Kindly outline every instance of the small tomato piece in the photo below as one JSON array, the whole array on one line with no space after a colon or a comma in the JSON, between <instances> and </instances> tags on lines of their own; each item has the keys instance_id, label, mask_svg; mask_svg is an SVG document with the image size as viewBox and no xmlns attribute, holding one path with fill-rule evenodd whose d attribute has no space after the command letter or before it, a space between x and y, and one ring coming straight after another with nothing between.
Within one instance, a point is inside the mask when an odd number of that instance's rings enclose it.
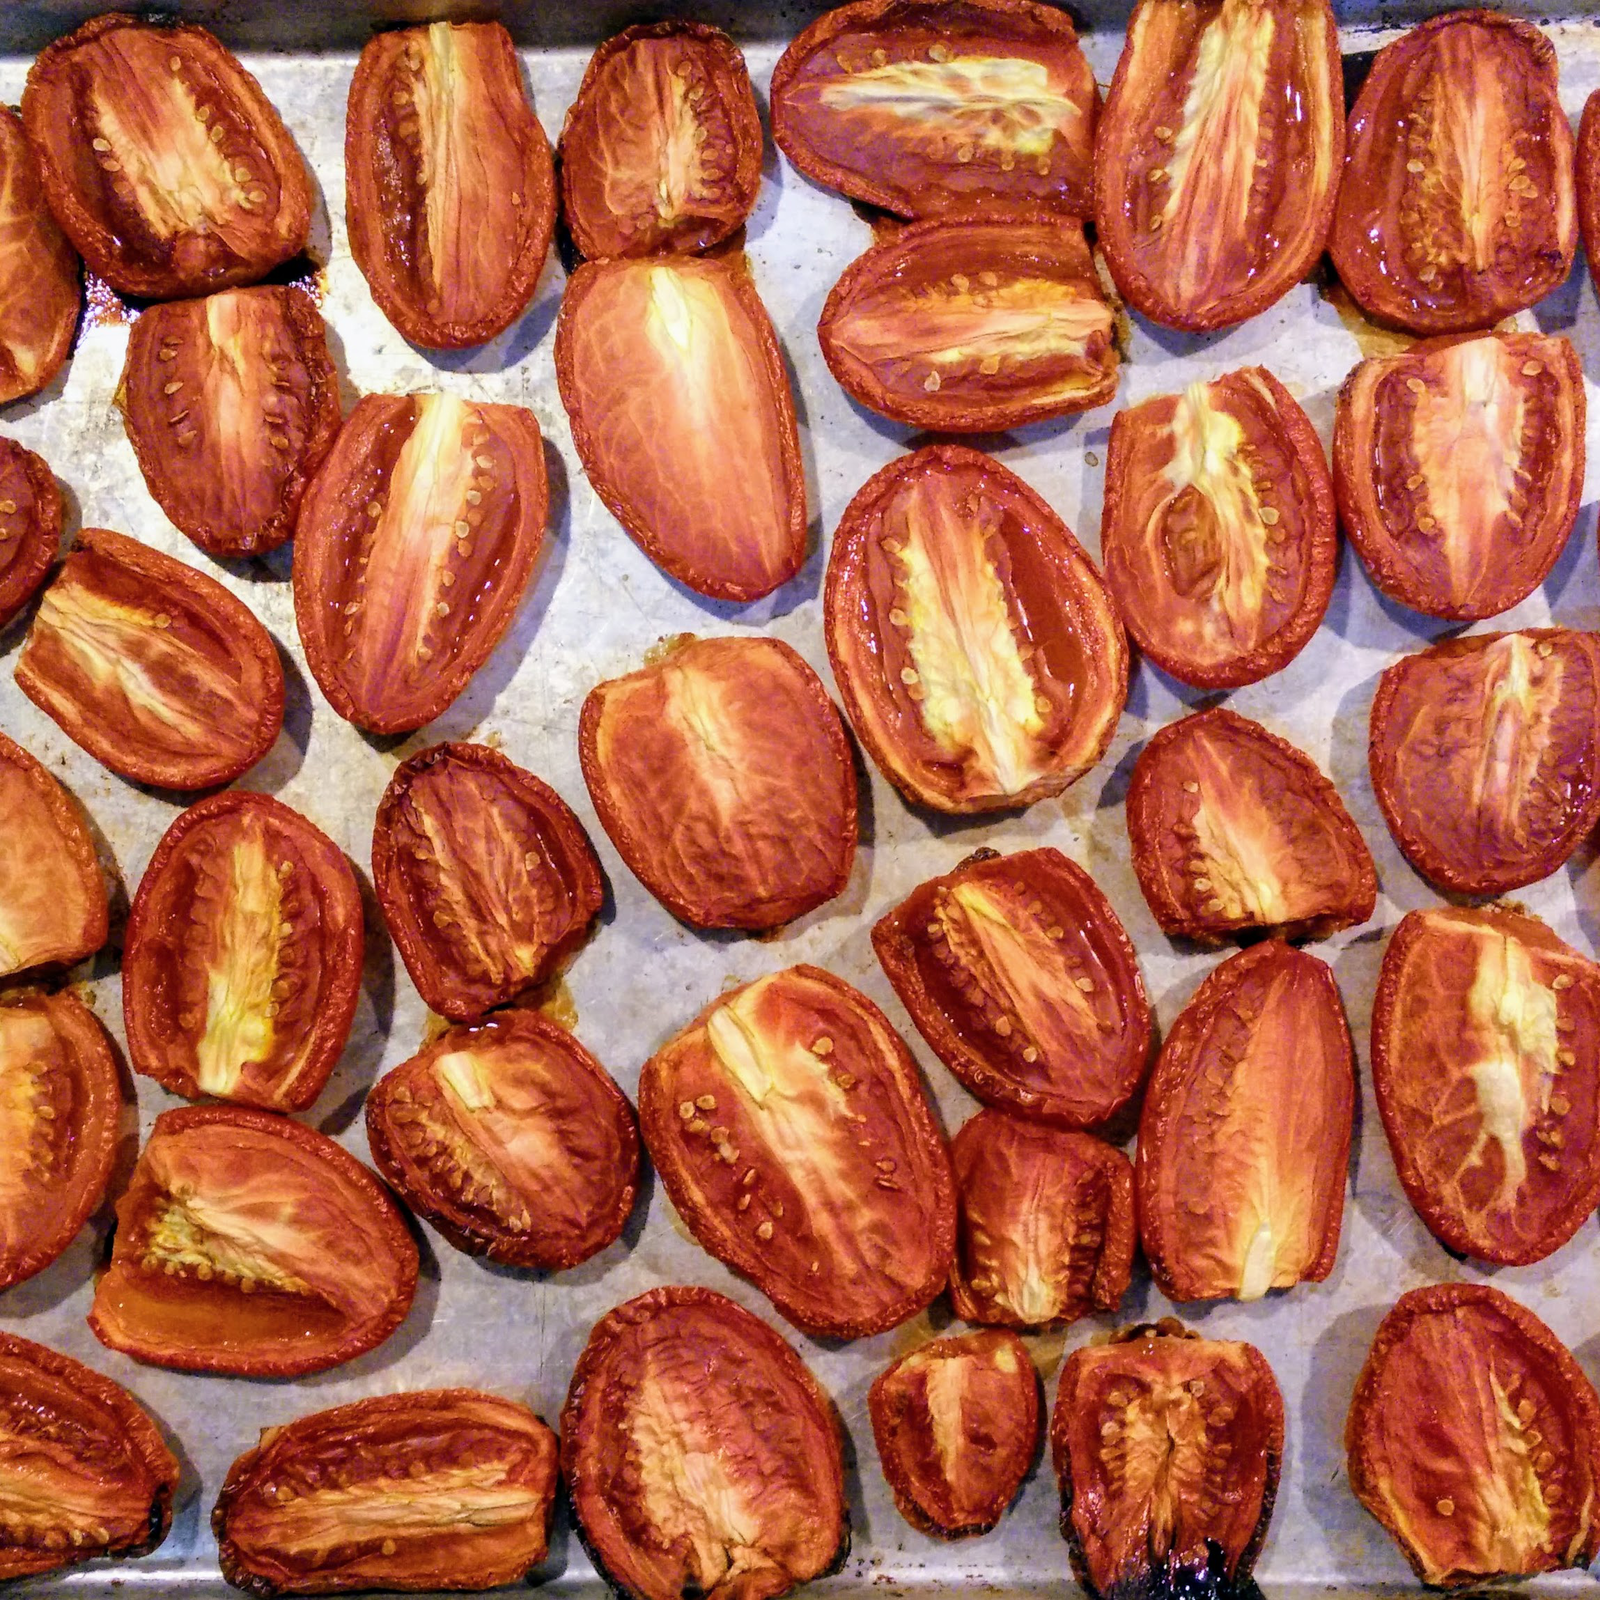
<instances>
[{"instance_id":1,"label":"small tomato piece","mask_svg":"<svg viewBox=\"0 0 1600 1600\"><path fill-rule=\"evenodd\" d=\"M33 394L48 384L67 359L78 323L82 301L80 264L75 250L61 231L47 205L36 159L26 140L21 118L9 108L0 107L0 405Z\"/></svg>"},{"instance_id":2,"label":"small tomato piece","mask_svg":"<svg viewBox=\"0 0 1600 1600\"><path fill-rule=\"evenodd\" d=\"M62 529L62 498L51 469L42 458L8 438L0 437L0 630L10 623L23 609L43 583L57 557Z\"/></svg>"},{"instance_id":3,"label":"small tomato piece","mask_svg":"<svg viewBox=\"0 0 1600 1600\"><path fill-rule=\"evenodd\" d=\"M1575 157L1575 184L1579 228L1592 278L1600 271L1600 90L1595 90L1585 102L1581 118Z\"/></svg>"}]
</instances>

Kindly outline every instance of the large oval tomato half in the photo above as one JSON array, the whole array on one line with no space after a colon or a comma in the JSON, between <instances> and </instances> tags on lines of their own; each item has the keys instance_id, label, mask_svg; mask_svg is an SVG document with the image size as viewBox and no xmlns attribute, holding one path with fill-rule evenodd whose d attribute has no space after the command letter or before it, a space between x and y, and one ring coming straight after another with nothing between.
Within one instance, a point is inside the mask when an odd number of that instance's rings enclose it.
<instances>
[{"instance_id":1,"label":"large oval tomato half","mask_svg":"<svg viewBox=\"0 0 1600 1600\"><path fill-rule=\"evenodd\" d=\"M35 156L27 144L20 116L0 106L0 405L36 392L50 382L67 358L79 319L82 300L79 259L48 208Z\"/></svg>"},{"instance_id":2,"label":"large oval tomato half","mask_svg":"<svg viewBox=\"0 0 1600 1600\"><path fill-rule=\"evenodd\" d=\"M43 583L58 555L62 525L62 498L51 469L42 458L8 438L0 437L0 630L13 621ZM0 240L4 221L0 219Z\"/></svg>"},{"instance_id":3,"label":"large oval tomato half","mask_svg":"<svg viewBox=\"0 0 1600 1600\"><path fill-rule=\"evenodd\" d=\"M365 395L352 412L302 502L296 531L293 577L296 623L311 671L338 715L371 732L396 733L421 727L451 704L492 652L516 613L543 539L549 508L543 441L535 416L522 407L466 401L446 392L409 396Z\"/></svg>"},{"instance_id":4,"label":"large oval tomato half","mask_svg":"<svg viewBox=\"0 0 1600 1600\"><path fill-rule=\"evenodd\" d=\"M1559 99L1555 48L1532 23L1484 10L1465 10L1434 17L1380 50L1360 91L1349 121L1347 156L1328 247L1341 280L1359 305L1376 320L1426 334L1482 329L1542 298L1567 279L1576 244L1572 132Z\"/></svg>"},{"instance_id":5,"label":"large oval tomato half","mask_svg":"<svg viewBox=\"0 0 1600 1600\"><path fill-rule=\"evenodd\" d=\"M1581 117L1575 160L1575 181L1579 228L1592 278L1599 282L1600 266L1600 90L1595 90L1586 100Z\"/></svg>"}]
</instances>

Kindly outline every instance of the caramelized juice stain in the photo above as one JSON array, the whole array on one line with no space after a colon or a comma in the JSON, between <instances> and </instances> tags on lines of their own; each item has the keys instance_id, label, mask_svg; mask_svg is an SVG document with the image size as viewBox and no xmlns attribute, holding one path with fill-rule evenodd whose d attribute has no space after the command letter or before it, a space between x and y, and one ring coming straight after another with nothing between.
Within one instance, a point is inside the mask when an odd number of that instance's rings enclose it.
<instances>
[{"instance_id":1,"label":"caramelized juice stain","mask_svg":"<svg viewBox=\"0 0 1600 1600\"><path fill-rule=\"evenodd\" d=\"M1363 358L1386 357L1402 354L1417 342L1415 336L1381 327L1369 320L1341 283L1332 280L1318 286L1321 297L1334 308L1346 330L1355 338Z\"/></svg>"}]
</instances>

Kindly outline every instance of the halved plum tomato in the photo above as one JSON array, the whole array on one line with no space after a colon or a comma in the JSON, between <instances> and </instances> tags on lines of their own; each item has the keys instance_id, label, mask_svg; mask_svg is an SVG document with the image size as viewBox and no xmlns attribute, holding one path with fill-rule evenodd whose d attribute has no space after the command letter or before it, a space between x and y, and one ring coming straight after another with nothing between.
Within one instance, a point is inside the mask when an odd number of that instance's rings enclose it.
<instances>
[{"instance_id":1,"label":"halved plum tomato","mask_svg":"<svg viewBox=\"0 0 1600 1600\"><path fill-rule=\"evenodd\" d=\"M367 1137L377 1169L413 1210L436 1225L457 1248L509 1265L554 1271L575 1267L617 1239L638 1196L639 1142L631 1105L604 1068L571 1034L533 1010L512 1009L473 1025L451 1028L378 1082L366 1100Z\"/></svg>"},{"instance_id":2,"label":"halved plum tomato","mask_svg":"<svg viewBox=\"0 0 1600 1600\"><path fill-rule=\"evenodd\" d=\"M68 736L113 772L153 787L191 791L232 782L271 750L282 728L285 689L277 646L248 608L214 579L129 537L105 529L84 528L45 593L15 666L16 683Z\"/></svg>"},{"instance_id":3,"label":"halved plum tomato","mask_svg":"<svg viewBox=\"0 0 1600 1600\"><path fill-rule=\"evenodd\" d=\"M773 72L770 94L773 139L804 174L857 200L912 218L959 212L999 203L1087 218L1092 208L1093 154L1100 95L1067 13L1034 0L859 0L826 13L792 41Z\"/></svg>"},{"instance_id":4,"label":"halved plum tomato","mask_svg":"<svg viewBox=\"0 0 1600 1600\"><path fill-rule=\"evenodd\" d=\"M1600 967L1560 940L1542 921L1507 906L1411 912L1400 922L1385 951L1372 1015L1371 1046L1375 1094L1399 1177L1411 1203L1446 1248L1497 1264L1524 1265L1543 1259L1572 1237L1600 1201Z\"/></svg>"},{"instance_id":5,"label":"halved plum tomato","mask_svg":"<svg viewBox=\"0 0 1600 1600\"><path fill-rule=\"evenodd\" d=\"M1288 939L1319 938L1372 917L1378 884L1370 852L1333 785L1305 754L1251 720L1218 706L1182 719L1154 734L1136 761L1125 804L1133 865L1145 898L1164 933L1214 945L1245 931L1266 930Z\"/></svg>"},{"instance_id":6,"label":"halved plum tomato","mask_svg":"<svg viewBox=\"0 0 1600 1600\"><path fill-rule=\"evenodd\" d=\"M261 1432L260 1443L232 1462L210 1517L223 1576L234 1587L262 1596L382 1590L479 1589L518 1582L547 1555L548 1526L557 1483L558 1441L542 1420L524 1406L472 1389L457 1388L383 1395L325 1410Z\"/></svg>"},{"instance_id":7,"label":"halved plum tomato","mask_svg":"<svg viewBox=\"0 0 1600 1600\"><path fill-rule=\"evenodd\" d=\"M210 1106L167 1111L158 1117L118 1208L110 1268L98 1281L88 1323L101 1342L142 1362L183 1370L263 1377L295 1376L336 1366L377 1346L400 1326L410 1309L418 1271L418 1249L398 1207L375 1177L331 1139L281 1115L240 1107Z\"/></svg>"},{"instance_id":8,"label":"halved plum tomato","mask_svg":"<svg viewBox=\"0 0 1600 1600\"><path fill-rule=\"evenodd\" d=\"M1600 90L1595 90L1586 100L1581 117L1575 159L1575 177L1578 223L1592 279L1600 284Z\"/></svg>"},{"instance_id":9,"label":"halved plum tomato","mask_svg":"<svg viewBox=\"0 0 1600 1600\"><path fill-rule=\"evenodd\" d=\"M95 1557L139 1557L159 1547L167 1536L180 1467L155 1423L127 1391L75 1360L13 1334L0 1334L0 1432L7 1446L0 1454L0 1581L55 1571Z\"/></svg>"},{"instance_id":10,"label":"halved plum tomato","mask_svg":"<svg viewBox=\"0 0 1600 1600\"><path fill-rule=\"evenodd\" d=\"M300 152L258 82L212 34L201 27L151 25L129 15L109 12L46 47L29 70L21 113L55 218L93 271L119 292L155 299L179 298L255 281L306 247L312 187Z\"/></svg>"},{"instance_id":11,"label":"halved plum tomato","mask_svg":"<svg viewBox=\"0 0 1600 1600\"><path fill-rule=\"evenodd\" d=\"M1249 367L1118 411L1112 419L1101 530L1105 577L1129 632L1147 659L1183 682L1206 689L1236 688L1285 668L1317 631L1331 598L1339 556L1333 484L1320 440L1305 413L1279 381L1262 367Z\"/></svg>"},{"instance_id":12,"label":"halved plum tomato","mask_svg":"<svg viewBox=\"0 0 1600 1600\"><path fill-rule=\"evenodd\" d=\"M1132 1167L1123 1152L1088 1135L1049 1127L1000 1110L984 1109L964 1124L950 1145L960 1211L957 1251L951 1274L951 1299L957 1315L968 1322L1032 1329L1072 1322L1094 1310L1115 1311L1128 1288L1136 1240Z\"/></svg>"},{"instance_id":13,"label":"halved plum tomato","mask_svg":"<svg viewBox=\"0 0 1600 1600\"><path fill-rule=\"evenodd\" d=\"M372 733L396 733L420 728L450 705L489 656L513 619L542 544L549 507L543 439L534 413L518 406L467 401L444 392L408 396L366 395L358 402L302 500L296 531L293 576L296 623L312 674L339 716Z\"/></svg>"},{"instance_id":14,"label":"halved plum tomato","mask_svg":"<svg viewBox=\"0 0 1600 1600\"><path fill-rule=\"evenodd\" d=\"M1354 1054L1336 980L1327 963L1278 941L1268 941L1231 956L1208 975L1166 1036L1142 1109L1136 1163L1139 1233L1156 1284L1170 1300L1258 1299L1268 1291L1328 1277L1339 1245L1355 1093Z\"/></svg>"},{"instance_id":15,"label":"halved plum tomato","mask_svg":"<svg viewBox=\"0 0 1600 1600\"><path fill-rule=\"evenodd\" d=\"M1065 523L1023 481L987 455L963 446L929 446L890 464L866 482L844 513L830 552L825 597L825 639L849 722L885 776L911 801L945 812L962 813L1021 807L1061 792L1097 762L1109 744L1127 694L1128 653L1121 623L1101 577Z\"/></svg>"},{"instance_id":16,"label":"halved plum tomato","mask_svg":"<svg viewBox=\"0 0 1600 1600\"><path fill-rule=\"evenodd\" d=\"M795 575L805 557L807 517L805 485L794 406L776 334L743 260L672 257L585 263L570 278L558 316L555 351L558 384L578 455L597 495L651 560L671 577L707 597L746 602L768 594Z\"/></svg>"},{"instance_id":17,"label":"halved plum tomato","mask_svg":"<svg viewBox=\"0 0 1600 1600\"><path fill-rule=\"evenodd\" d=\"M466 348L489 341L522 314L532 297L552 239L557 205L549 141L525 95L512 37L499 22L441 23L379 32L364 46L351 83L347 107L345 162L347 190L346 219L352 254L382 312L405 338L430 349Z\"/></svg>"},{"instance_id":18,"label":"halved plum tomato","mask_svg":"<svg viewBox=\"0 0 1600 1600\"><path fill-rule=\"evenodd\" d=\"M1282 1393L1264 1356L1250 1343L1204 1339L1171 1318L1122 1330L1110 1343L1076 1349L1062 1369L1050 1435L1062 1499L1061 1525L1076 1575L1092 1595L1231 1593L1247 1579L1267 1533L1279 1478L1284 1438Z\"/></svg>"},{"instance_id":19,"label":"halved plum tomato","mask_svg":"<svg viewBox=\"0 0 1600 1600\"><path fill-rule=\"evenodd\" d=\"M901 1515L920 1531L944 1538L961 1538L987 1532L998 1523L1032 1465L1041 1434L1040 1382L1025 1344L1010 1331L988 1330L932 1341L894 1363L873 1382L867 1402L879 1460Z\"/></svg>"},{"instance_id":20,"label":"halved plum tomato","mask_svg":"<svg viewBox=\"0 0 1600 1600\"><path fill-rule=\"evenodd\" d=\"M1554 334L1490 333L1422 342L1399 355L1368 358L1351 371L1339 392L1333 450L1334 481L1342 524L1377 587L1390 598L1432 617L1476 621L1514 606L1544 580L1565 546L1578 514L1585 472L1585 391L1580 359L1568 339Z\"/></svg>"},{"instance_id":21,"label":"halved plum tomato","mask_svg":"<svg viewBox=\"0 0 1600 1600\"><path fill-rule=\"evenodd\" d=\"M1558 94L1557 54L1551 42L1530 22L1476 8L1437 15L1379 51L1351 111L1345 165L1328 248L1343 285L1374 320L1427 335L1484 328L1538 301L1565 281L1572 266L1576 240L1572 132Z\"/></svg>"},{"instance_id":22,"label":"halved plum tomato","mask_svg":"<svg viewBox=\"0 0 1600 1600\"><path fill-rule=\"evenodd\" d=\"M78 255L58 226L46 202L37 162L27 143L21 118L9 108L0 107L0 405L34 393L50 382L67 358L78 323L82 300Z\"/></svg>"},{"instance_id":23,"label":"halved plum tomato","mask_svg":"<svg viewBox=\"0 0 1600 1600\"><path fill-rule=\"evenodd\" d=\"M327 348L324 323L309 295L294 287L262 286L149 307L133 324L117 399L149 493L185 535L211 556L258 555L290 539L305 486L332 446L341 418L338 377Z\"/></svg>"},{"instance_id":24,"label":"halved plum tomato","mask_svg":"<svg viewBox=\"0 0 1600 1600\"><path fill-rule=\"evenodd\" d=\"M597 685L583 702L578 746L584 776L602 824L632 871L670 912L694 926L763 929L781 926L840 894L849 880L857 843L857 789L851 753L837 712L817 675L790 645L763 637L683 639L635 673Z\"/></svg>"},{"instance_id":25,"label":"halved plum tomato","mask_svg":"<svg viewBox=\"0 0 1600 1600\"><path fill-rule=\"evenodd\" d=\"M1109 401L1117 390L1119 359L1113 340L1114 318L1077 219L1039 214L994 214L915 223L870 249L847 269L828 297L817 329L822 352L836 379L857 402L894 420L942 432L991 432L1093 408Z\"/></svg>"},{"instance_id":26,"label":"halved plum tomato","mask_svg":"<svg viewBox=\"0 0 1600 1600\"><path fill-rule=\"evenodd\" d=\"M914 1060L883 1014L860 992L820 968L802 965L785 969L722 995L644 1065L639 1090L641 1133L668 1195L701 1247L755 1284L793 1324L816 1336L854 1338L894 1327L930 1303L946 1284L955 1247L956 1204L949 1158Z\"/></svg>"},{"instance_id":27,"label":"halved plum tomato","mask_svg":"<svg viewBox=\"0 0 1600 1600\"><path fill-rule=\"evenodd\" d=\"M43 583L58 554L62 525L62 498L51 469L43 459L9 438L0 437L0 630L12 622Z\"/></svg>"},{"instance_id":28,"label":"halved plum tomato","mask_svg":"<svg viewBox=\"0 0 1600 1600\"><path fill-rule=\"evenodd\" d=\"M1591 634L1565 629L1539 629L1450 640L1403 658L1383 673L1371 710L1369 756L1375 794L1395 840L1417 871L1445 892L1497 895L1546 877L1563 865L1600 819L1600 642Z\"/></svg>"},{"instance_id":29,"label":"halved plum tomato","mask_svg":"<svg viewBox=\"0 0 1600 1600\"><path fill-rule=\"evenodd\" d=\"M591 59L563 127L560 143L562 209L576 247L589 260L703 249L724 240L745 222L759 193L763 150L762 128L743 54L725 32L703 23L673 20L630 27L604 42Z\"/></svg>"},{"instance_id":30,"label":"halved plum tomato","mask_svg":"<svg viewBox=\"0 0 1600 1600\"><path fill-rule=\"evenodd\" d=\"M640 1600L680 1600L684 1594L751 1600L774 1600L798 1585L839 1569L849 1550L849 1511L844 1491L840 1436L830 1402L800 1359L777 1333L733 1302L706 1288L660 1287L618 1306L594 1328L576 1366L560 1423L562 1474L570 1492L580 1538L599 1571L616 1592Z\"/></svg>"},{"instance_id":31,"label":"halved plum tomato","mask_svg":"<svg viewBox=\"0 0 1600 1600\"><path fill-rule=\"evenodd\" d=\"M320 1094L346 1043L359 995L364 947L361 896L353 872L338 846L306 818L268 795L233 790L209 797L182 813L163 836L141 879L127 926L123 963L123 1013L132 1065L173 1093L192 1098L208 1096L278 1111L305 1110Z\"/></svg>"}]
</instances>

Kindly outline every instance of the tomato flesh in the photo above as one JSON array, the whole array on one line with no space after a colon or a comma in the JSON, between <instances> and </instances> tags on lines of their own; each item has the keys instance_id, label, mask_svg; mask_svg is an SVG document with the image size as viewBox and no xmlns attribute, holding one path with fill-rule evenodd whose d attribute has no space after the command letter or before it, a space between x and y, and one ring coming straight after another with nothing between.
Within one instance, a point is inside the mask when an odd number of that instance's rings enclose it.
<instances>
[{"instance_id":1,"label":"tomato flesh","mask_svg":"<svg viewBox=\"0 0 1600 1600\"><path fill-rule=\"evenodd\" d=\"M27 144L21 118L8 108L0 108L0 405L34 393L48 384L67 358L78 323L82 300L79 258L48 209L35 156Z\"/></svg>"},{"instance_id":2,"label":"tomato flesh","mask_svg":"<svg viewBox=\"0 0 1600 1600\"><path fill-rule=\"evenodd\" d=\"M1592 279L1600 268L1600 91L1594 91L1586 100L1581 117L1575 159L1575 181L1579 228Z\"/></svg>"},{"instance_id":3,"label":"tomato flesh","mask_svg":"<svg viewBox=\"0 0 1600 1600\"><path fill-rule=\"evenodd\" d=\"M0 438L0 630L21 612L44 581L57 557L62 527L62 497L47 462L9 438Z\"/></svg>"}]
</instances>

